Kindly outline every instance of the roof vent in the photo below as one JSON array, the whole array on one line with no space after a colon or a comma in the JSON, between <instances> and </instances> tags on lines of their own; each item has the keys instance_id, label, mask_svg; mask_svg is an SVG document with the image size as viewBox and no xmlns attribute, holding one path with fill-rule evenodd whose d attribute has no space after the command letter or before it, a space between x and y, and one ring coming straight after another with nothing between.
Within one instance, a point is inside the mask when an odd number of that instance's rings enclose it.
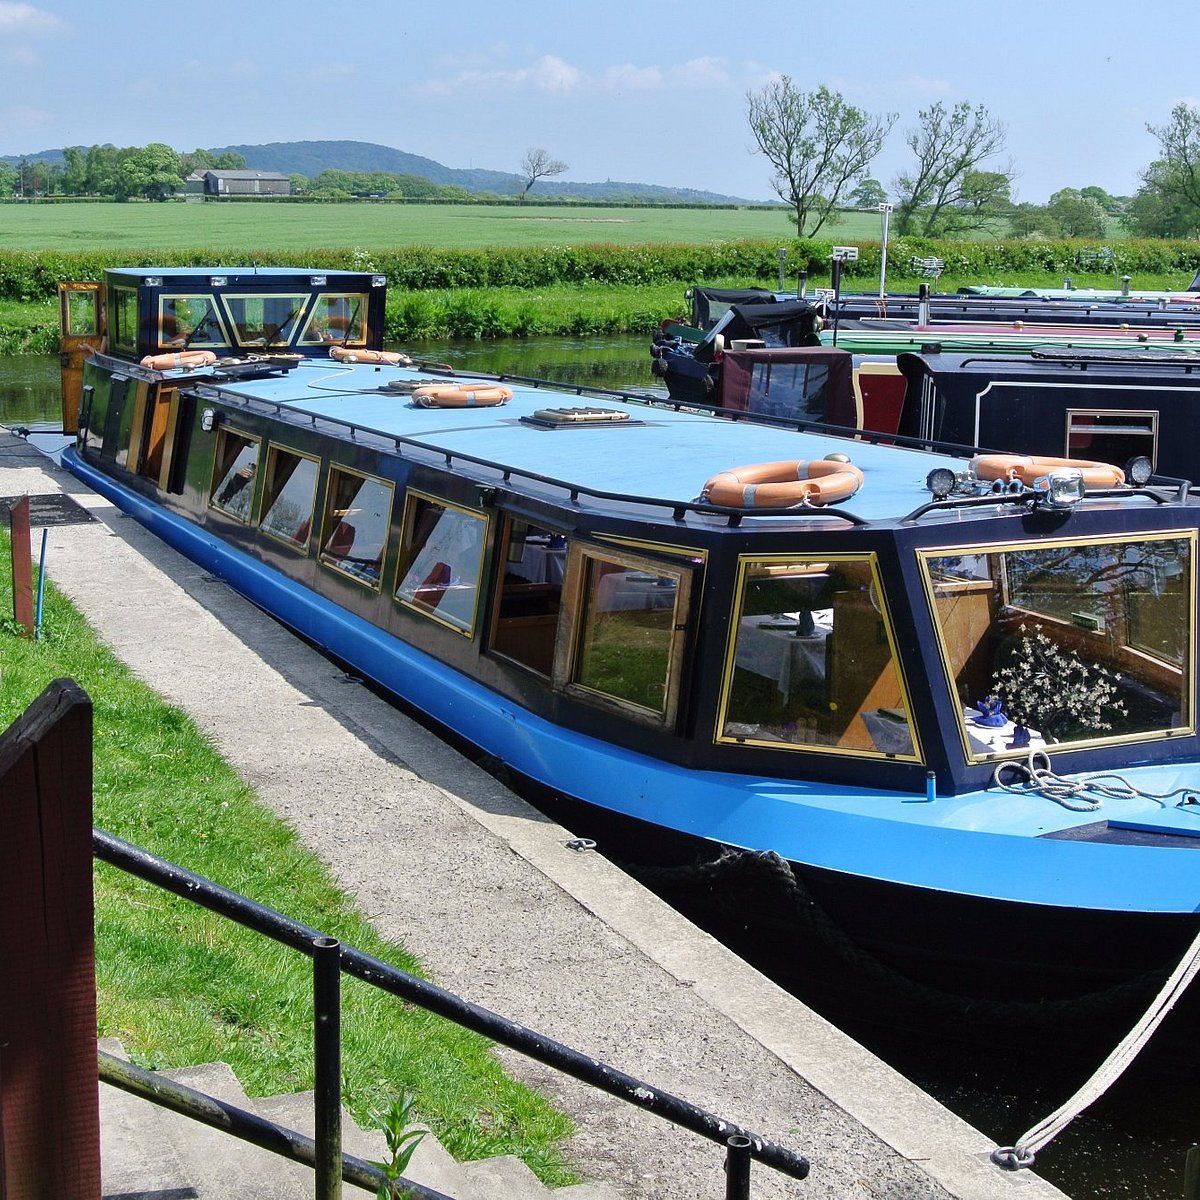
<instances>
[{"instance_id":1,"label":"roof vent","mask_svg":"<svg viewBox=\"0 0 1200 1200\"><path fill-rule=\"evenodd\" d=\"M595 407L562 407L536 410L532 415L521 417L522 422L541 429L551 429L581 427L611 427L617 425L642 425L641 421L631 419L626 410Z\"/></svg>"}]
</instances>

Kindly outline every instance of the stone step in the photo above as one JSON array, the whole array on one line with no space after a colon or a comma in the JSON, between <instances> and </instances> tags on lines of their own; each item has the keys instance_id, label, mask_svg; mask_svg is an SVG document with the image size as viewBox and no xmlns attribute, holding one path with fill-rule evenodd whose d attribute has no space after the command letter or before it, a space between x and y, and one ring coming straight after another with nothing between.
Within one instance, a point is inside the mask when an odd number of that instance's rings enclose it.
<instances>
[{"instance_id":1,"label":"stone step","mask_svg":"<svg viewBox=\"0 0 1200 1200\"><path fill-rule=\"evenodd\" d=\"M300 1200L313 1196L313 1170L107 1085L101 1084L102 1195L127 1200ZM517 1156L503 1156L459 1164L428 1130L410 1161L406 1178L460 1200L621 1200L621 1193L608 1183L586 1183L555 1190L546 1188ZM313 1092L250 1099L227 1063L211 1063L160 1072L170 1079L309 1136L314 1132ZM363 1130L343 1111L343 1151L371 1162L387 1158L386 1139L381 1130ZM105 1038L99 1048L125 1058L119 1041ZM360 1189L348 1188L344 1194L352 1197Z\"/></svg>"}]
</instances>

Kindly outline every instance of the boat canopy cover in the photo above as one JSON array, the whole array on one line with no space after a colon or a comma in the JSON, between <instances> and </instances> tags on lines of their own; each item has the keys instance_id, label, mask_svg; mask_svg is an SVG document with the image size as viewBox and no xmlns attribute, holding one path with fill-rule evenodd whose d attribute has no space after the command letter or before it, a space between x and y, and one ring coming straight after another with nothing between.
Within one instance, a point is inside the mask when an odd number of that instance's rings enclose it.
<instances>
[{"instance_id":1,"label":"boat canopy cover","mask_svg":"<svg viewBox=\"0 0 1200 1200\"><path fill-rule=\"evenodd\" d=\"M716 340L718 333L723 340L720 346L727 347L735 340L756 339L764 341L768 347L796 347L815 344L820 310L808 299L736 304L709 332L693 353L699 361L711 361L719 345Z\"/></svg>"},{"instance_id":2,"label":"boat canopy cover","mask_svg":"<svg viewBox=\"0 0 1200 1200\"><path fill-rule=\"evenodd\" d=\"M732 305L743 303L771 303L777 298L773 292L759 288L714 288L697 286L688 290L692 305L692 323L697 329L706 330L726 313Z\"/></svg>"}]
</instances>

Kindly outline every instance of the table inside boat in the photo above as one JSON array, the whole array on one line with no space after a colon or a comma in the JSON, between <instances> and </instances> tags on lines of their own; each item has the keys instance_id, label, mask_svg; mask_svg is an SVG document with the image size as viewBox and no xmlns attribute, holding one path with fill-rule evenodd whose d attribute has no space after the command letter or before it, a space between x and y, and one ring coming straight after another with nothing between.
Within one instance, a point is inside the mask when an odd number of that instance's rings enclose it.
<instances>
[{"instance_id":1,"label":"table inside boat","mask_svg":"<svg viewBox=\"0 0 1200 1200\"><path fill-rule=\"evenodd\" d=\"M676 580L671 577L624 571L617 571L605 575L600 579L597 589L597 610L602 613L635 610L650 610L674 608L676 594Z\"/></svg>"},{"instance_id":2,"label":"table inside boat","mask_svg":"<svg viewBox=\"0 0 1200 1200\"><path fill-rule=\"evenodd\" d=\"M565 540L548 537L529 536L523 543L521 560L507 563L507 571L533 583L550 583L562 585L565 574L566 552Z\"/></svg>"},{"instance_id":3,"label":"table inside boat","mask_svg":"<svg viewBox=\"0 0 1200 1200\"><path fill-rule=\"evenodd\" d=\"M736 665L774 681L786 700L794 687L802 683L823 683L826 676L826 642L833 625L833 609L742 617L737 640Z\"/></svg>"}]
</instances>

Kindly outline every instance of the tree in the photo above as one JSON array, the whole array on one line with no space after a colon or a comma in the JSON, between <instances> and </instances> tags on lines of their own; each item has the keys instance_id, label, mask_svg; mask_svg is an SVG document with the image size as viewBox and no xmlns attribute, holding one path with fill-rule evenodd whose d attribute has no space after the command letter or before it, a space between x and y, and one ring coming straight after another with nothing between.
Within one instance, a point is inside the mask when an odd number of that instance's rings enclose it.
<instances>
[{"instance_id":1,"label":"tree","mask_svg":"<svg viewBox=\"0 0 1200 1200\"><path fill-rule=\"evenodd\" d=\"M843 196L865 180L868 169L898 117L894 113L875 117L847 103L841 95L821 86L811 94L799 91L788 76L784 76L747 95L747 116L756 144L773 168L772 188L791 208L799 236L813 236L825 223L837 221L836 208Z\"/></svg>"},{"instance_id":2,"label":"tree","mask_svg":"<svg viewBox=\"0 0 1200 1200\"><path fill-rule=\"evenodd\" d=\"M1096 239L1102 239L1107 232L1108 220L1107 213L1093 197L1085 197L1078 189L1062 189L1051 196L1047 209L1055 222L1060 236Z\"/></svg>"},{"instance_id":3,"label":"tree","mask_svg":"<svg viewBox=\"0 0 1200 1200\"><path fill-rule=\"evenodd\" d=\"M1046 206L1029 203L1014 205L1009 215L1009 228L1013 236L1031 239L1042 238L1050 238L1058 236L1059 230L1057 223Z\"/></svg>"},{"instance_id":4,"label":"tree","mask_svg":"<svg viewBox=\"0 0 1200 1200\"><path fill-rule=\"evenodd\" d=\"M527 150L521 164L521 173L526 181L517 199L523 201L537 181L542 178L557 176L568 170L568 163L552 158L547 150L541 148L531 149Z\"/></svg>"},{"instance_id":5,"label":"tree","mask_svg":"<svg viewBox=\"0 0 1200 1200\"><path fill-rule=\"evenodd\" d=\"M1181 102L1175 106L1167 124L1160 127L1147 125L1147 129L1159 140L1162 155L1142 173L1142 185L1130 206L1130 222L1136 232L1149 236L1187 236L1200 225L1200 108Z\"/></svg>"},{"instance_id":6,"label":"tree","mask_svg":"<svg viewBox=\"0 0 1200 1200\"><path fill-rule=\"evenodd\" d=\"M896 202L896 222L898 233L935 236L978 228L1007 209L1007 198L1015 172L1011 165L1000 171L981 171L982 164L1005 149L1006 127L991 117L986 108L963 101L948 110L940 100L919 113L919 125L907 133L906 142L918 160L913 171L899 174L892 183ZM982 175L989 179L993 199L980 205L971 190Z\"/></svg>"},{"instance_id":7,"label":"tree","mask_svg":"<svg viewBox=\"0 0 1200 1200\"><path fill-rule=\"evenodd\" d=\"M0 199L7 199L15 193L17 188L17 172L10 164L0 161Z\"/></svg>"},{"instance_id":8,"label":"tree","mask_svg":"<svg viewBox=\"0 0 1200 1200\"><path fill-rule=\"evenodd\" d=\"M170 147L161 143L151 143L142 149L133 148L123 153L118 173L118 199L126 199L134 195L140 195L149 199L162 200L183 187L180 156Z\"/></svg>"},{"instance_id":9,"label":"tree","mask_svg":"<svg viewBox=\"0 0 1200 1200\"><path fill-rule=\"evenodd\" d=\"M887 202L887 194L882 184L874 178L866 178L861 181L848 196L849 203L856 208L871 209L877 209L879 205Z\"/></svg>"}]
</instances>

